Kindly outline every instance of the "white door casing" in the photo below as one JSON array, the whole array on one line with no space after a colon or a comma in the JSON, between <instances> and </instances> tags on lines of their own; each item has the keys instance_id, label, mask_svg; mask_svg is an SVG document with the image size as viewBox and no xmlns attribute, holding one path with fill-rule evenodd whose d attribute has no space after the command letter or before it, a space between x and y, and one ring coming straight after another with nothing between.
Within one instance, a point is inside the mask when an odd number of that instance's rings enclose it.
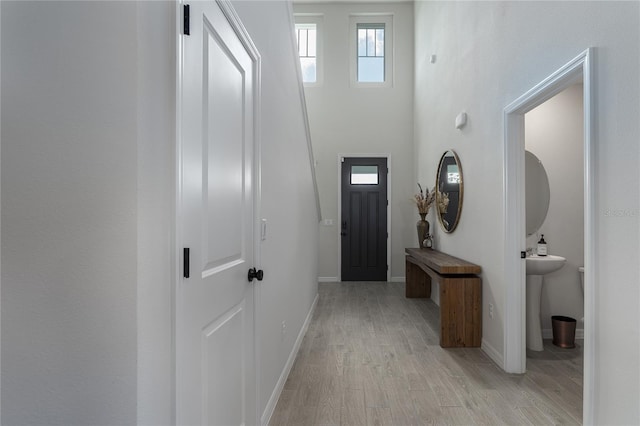
<instances>
[{"instance_id":1,"label":"white door casing","mask_svg":"<svg viewBox=\"0 0 640 426\"><path fill-rule=\"evenodd\" d=\"M179 140L178 161L179 170L176 248L181 258L183 246L190 248L189 277L178 278L176 289L176 424L184 425L239 425L256 423L256 375L254 304L254 284L247 280L247 271L255 266L257 249L255 245L256 139L255 103L258 89L259 55L229 3L195 1L189 4L189 35L181 35L178 99Z\"/></svg>"},{"instance_id":2,"label":"white door casing","mask_svg":"<svg viewBox=\"0 0 640 426\"><path fill-rule=\"evenodd\" d=\"M596 213L594 153L595 149L592 87L593 83L593 48L589 48L573 59L504 108L504 139L503 149L505 234L504 273L505 295L504 349L503 367L507 373L524 373L526 368L525 293L525 262L518 254L525 249L524 156L524 114L578 81L583 83L584 151L584 243L584 264L589 266L584 273L584 312L585 316L584 333L584 367L583 424L591 424L594 418L595 334L596 309L595 302L596 271L597 267L595 252L596 241L595 223Z\"/></svg>"}]
</instances>

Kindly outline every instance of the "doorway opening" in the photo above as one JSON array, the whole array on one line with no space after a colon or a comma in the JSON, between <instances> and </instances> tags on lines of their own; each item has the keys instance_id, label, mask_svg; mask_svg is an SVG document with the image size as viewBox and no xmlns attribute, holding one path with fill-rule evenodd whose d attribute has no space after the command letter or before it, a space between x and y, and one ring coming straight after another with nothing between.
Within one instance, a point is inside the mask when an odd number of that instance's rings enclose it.
<instances>
[{"instance_id":1,"label":"doorway opening","mask_svg":"<svg viewBox=\"0 0 640 426\"><path fill-rule=\"evenodd\" d=\"M365 157L351 156L340 156L340 211L340 263L341 281L388 281L389 252L388 176L388 158L369 156Z\"/></svg>"},{"instance_id":2,"label":"doorway opening","mask_svg":"<svg viewBox=\"0 0 640 426\"><path fill-rule=\"evenodd\" d=\"M526 279L527 350L540 352L549 349L542 340L552 338L552 314L568 317L567 322L560 322L556 317L556 324L575 325L575 338L583 339L583 295L578 272L584 263L584 221L583 118L583 87L580 81L525 114L525 175L526 195L525 210L527 262L537 262L535 274L528 270ZM541 239L546 241L548 249L546 257L536 258L537 244ZM540 270L540 262L545 260L547 267ZM528 357L536 355L528 352Z\"/></svg>"},{"instance_id":3,"label":"doorway opening","mask_svg":"<svg viewBox=\"0 0 640 426\"><path fill-rule=\"evenodd\" d=\"M526 369L526 323L525 260L521 255L526 252L525 210L525 114L576 83L583 83L583 127L584 241L584 262L586 266L584 276L584 361L583 422L588 425L593 417L594 335L595 314L594 295L596 261L595 256L595 182L593 125L592 84L593 49L589 48L504 108L504 176L505 236L504 271L505 294L504 357L503 369L511 373L524 373Z\"/></svg>"}]
</instances>

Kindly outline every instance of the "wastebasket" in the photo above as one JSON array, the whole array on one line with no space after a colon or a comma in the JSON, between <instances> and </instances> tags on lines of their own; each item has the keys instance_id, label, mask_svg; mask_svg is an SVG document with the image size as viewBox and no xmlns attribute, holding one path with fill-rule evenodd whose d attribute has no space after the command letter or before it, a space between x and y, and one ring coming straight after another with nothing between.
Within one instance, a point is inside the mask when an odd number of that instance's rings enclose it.
<instances>
[{"instance_id":1,"label":"wastebasket","mask_svg":"<svg viewBox=\"0 0 640 426\"><path fill-rule=\"evenodd\" d=\"M552 316L552 322L553 344L562 348L575 348L575 341L576 319L564 316Z\"/></svg>"}]
</instances>

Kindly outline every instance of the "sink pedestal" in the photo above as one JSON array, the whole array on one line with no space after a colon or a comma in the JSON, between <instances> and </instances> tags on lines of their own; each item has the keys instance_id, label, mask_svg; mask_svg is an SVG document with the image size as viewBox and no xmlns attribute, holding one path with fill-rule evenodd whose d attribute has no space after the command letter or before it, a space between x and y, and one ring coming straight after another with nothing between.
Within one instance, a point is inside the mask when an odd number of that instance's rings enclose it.
<instances>
[{"instance_id":1,"label":"sink pedestal","mask_svg":"<svg viewBox=\"0 0 640 426\"><path fill-rule=\"evenodd\" d=\"M559 270L565 264L566 258L559 256L550 255L546 256L531 256L526 258L526 345L528 349L536 351L543 351L543 344L540 315L541 299L541 294L544 275Z\"/></svg>"},{"instance_id":2,"label":"sink pedestal","mask_svg":"<svg viewBox=\"0 0 640 426\"><path fill-rule=\"evenodd\" d=\"M540 317L541 295L543 280L543 275L526 275L526 348L535 351L543 351L543 342Z\"/></svg>"}]
</instances>

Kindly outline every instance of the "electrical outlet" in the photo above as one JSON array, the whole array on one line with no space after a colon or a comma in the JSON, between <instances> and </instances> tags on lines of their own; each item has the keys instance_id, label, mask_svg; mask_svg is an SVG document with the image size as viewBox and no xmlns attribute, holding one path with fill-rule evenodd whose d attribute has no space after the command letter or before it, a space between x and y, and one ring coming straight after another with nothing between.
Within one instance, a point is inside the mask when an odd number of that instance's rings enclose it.
<instances>
[{"instance_id":1,"label":"electrical outlet","mask_svg":"<svg viewBox=\"0 0 640 426\"><path fill-rule=\"evenodd\" d=\"M492 318L493 318L494 314L494 308L493 310L494 307L492 303L489 303L489 317Z\"/></svg>"}]
</instances>

